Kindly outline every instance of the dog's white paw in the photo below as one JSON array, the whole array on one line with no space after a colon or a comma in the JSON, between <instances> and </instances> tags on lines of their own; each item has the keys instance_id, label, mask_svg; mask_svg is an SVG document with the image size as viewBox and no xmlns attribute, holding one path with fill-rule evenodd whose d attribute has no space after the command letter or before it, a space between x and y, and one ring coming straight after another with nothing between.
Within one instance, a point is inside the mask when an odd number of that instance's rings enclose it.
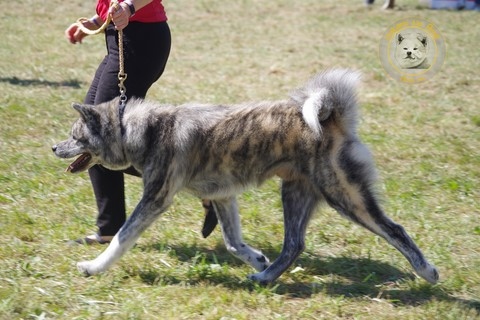
<instances>
[{"instance_id":1,"label":"dog's white paw","mask_svg":"<svg viewBox=\"0 0 480 320\"><path fill-rule=\"evenodd\" d=\"M79 271L80 272L86 276L90 276L94 275L98 273L98 269L96 268L94 263L91 261L83 261L77 263L77 268Z\"/></svg>"},{"instance_id":2,"label":"dog's white paw","mask_svg":"<svg viewBox=\"0 0 480 320\"><path fill-rule=\"evenodd\" d=\"M439 274L436 268L433 266L429 264L427 264L427 265L424 269L420 270L416 270L417 274L423 278L427 281L432 284L436 284L438 282L439 278Z\"/></svg>"},{"instance_id":3,"label":"dog's white paw","mask_svg":"<svg viewBox=\"0 0 480 320\"><path fill-rule=\"evenodd\" d=\"M261 254L252 260L251 264L257 271L263 271L268 268L271 264L268 258L264 255L260 253Z\"/></svg>"},{"instance_id":4,"label":"dog's white paw","mask_svg":"<svg viewBox=\"0 0 480 320\"><path fill-rule=\"evenodd\" d=\"M261 285L266 285L272 282L275 279L269 279L271 278L267 277L265 271L257 273L248 275L248 279L255 282L259 283Z\"/></svg>"}]
</instances>

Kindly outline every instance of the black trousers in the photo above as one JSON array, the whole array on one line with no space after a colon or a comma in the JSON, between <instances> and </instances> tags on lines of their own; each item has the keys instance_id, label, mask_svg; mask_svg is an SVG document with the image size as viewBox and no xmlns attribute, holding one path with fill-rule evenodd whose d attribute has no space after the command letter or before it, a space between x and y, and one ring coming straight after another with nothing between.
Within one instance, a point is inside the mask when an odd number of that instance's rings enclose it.
<instances>
[{"instance_id":1,"label":"black trousers","mask_svg":"<svg viewBox=\"0 0 480 320\"><path fill-rule=\"evenodd\" d=\"M124 60L125 72L128 76L125 82L127 98L136 97L144 98L148 90L154 82L158 80L165 68L170 51L171 43L171 35L167 22L153 23L144 23L132 22L123 30ZM97 203L98 211L97 222L98 234L105 236L115 235L126 220L124 184L124 177L122 172L108 170L101 166L97 165L89 169L89 173ZM118 33L112 24L106 28L105 35L107 54L97 69L94 77L85 99L85 104L97 104L112 100L119 95L118 79L119 65Z\"/></svg>"}]
</instances>

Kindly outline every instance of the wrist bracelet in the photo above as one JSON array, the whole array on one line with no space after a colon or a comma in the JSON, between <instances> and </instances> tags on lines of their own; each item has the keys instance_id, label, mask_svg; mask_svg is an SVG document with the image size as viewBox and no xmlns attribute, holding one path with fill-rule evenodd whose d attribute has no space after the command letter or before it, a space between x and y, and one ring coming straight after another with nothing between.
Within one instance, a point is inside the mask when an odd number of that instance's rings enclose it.
<instances>
[{"instance_id":1,"label":"wrist bracelet","mask_svg":"<svg viewBox=\"0 0 480 320\"><path fill-rule=\"evenodd\" d=\"M131 14L130 17L134 16L134 15L136 11L134 6L132 2L130 1L124 1L124 3L126 3L129 9Z\"/></svg>"},{"instance_id":2,"label":"wrist bracelet","mask_svg":"<svg viewBox=\"0 0 480 320\"><path fill-rule=\"evenodd\" d=\"M95 26L100 27L100 25L96 18L97 17L92 17L90 20Z\"/></svg>"}]
</instances>

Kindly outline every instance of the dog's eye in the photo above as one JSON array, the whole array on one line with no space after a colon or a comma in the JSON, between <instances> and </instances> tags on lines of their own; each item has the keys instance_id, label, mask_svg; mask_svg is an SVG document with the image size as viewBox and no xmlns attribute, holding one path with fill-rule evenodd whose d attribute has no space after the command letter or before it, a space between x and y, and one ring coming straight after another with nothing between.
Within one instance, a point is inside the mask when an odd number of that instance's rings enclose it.
<instances>
[{"instance_id":1,"label":"dog's eye","mask_svg":"<svg viewBox=\"0 0 480 320\"><path fill-rule=\"evenodd\" d=\"M414 48L414 50L417 50L419 48Z\"/></svg>"},{"instance_id":2,"label":"dog's eye","mask_svg":"<svg viewBox=\"0 0 480 320\"><path fill-rule=\"evenodd\" d=\"M405 47L402 49L407 50L409 49Z\"/></svg>"},{"instance_id":3,"label":"dog's eye","mask_svg":"<svg viewBox=\"0 0 480 320\"><path fill-rule=\"evenodd\" d=\"M74 140L78 142L78 143L85 144L87 141L87 139L73 135L72 138Z\"/></svg>"}]
</instances>

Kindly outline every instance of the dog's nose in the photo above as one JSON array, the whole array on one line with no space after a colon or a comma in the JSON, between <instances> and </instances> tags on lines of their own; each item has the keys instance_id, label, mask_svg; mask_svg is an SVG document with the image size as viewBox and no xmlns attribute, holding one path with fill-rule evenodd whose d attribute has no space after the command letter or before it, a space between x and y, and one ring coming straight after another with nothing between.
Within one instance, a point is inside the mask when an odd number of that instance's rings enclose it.
<instances>
[{"instance_id":1,"label":"dog's nose","mask_svg":"<svg viewBox=\"0 0 480 320\"><path fill-rule=\"evenodd\" d=\"M407 55L409 56L413 53L411 51L407 51Z\"/></svg>"},{"instance_id":2,"label":"dog's nose","mask_svg":"<svg viewBox=\"0 0 480 320\"><path fill-rule=\"evenodd\" d=\"M53 147L52 145L52 150L54 153L57 149L57 146L55 145Z\"/></svg>"}]
</instances>

